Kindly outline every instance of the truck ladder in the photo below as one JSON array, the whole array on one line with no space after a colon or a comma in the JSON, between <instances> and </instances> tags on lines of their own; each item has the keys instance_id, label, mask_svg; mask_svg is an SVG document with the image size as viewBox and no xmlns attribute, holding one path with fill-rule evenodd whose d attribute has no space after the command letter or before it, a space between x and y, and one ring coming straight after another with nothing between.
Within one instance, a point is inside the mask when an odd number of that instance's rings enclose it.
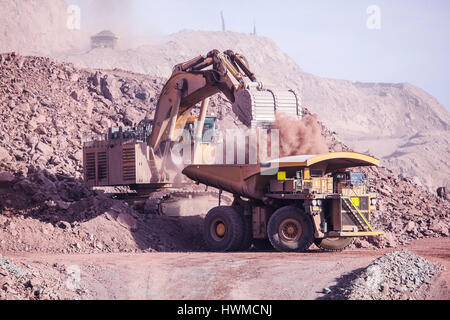
<instances>
[{"instance_id":1,"label":"truck ladder","mask_svg":"<svg viewBox=\"0 0 450 320\"><path fill-rule=\"evenodd\" d=\"M342 197L344 203L347 207L352 215L365 231L369 231L373 232L373 228L372 227L368 221L364 216L363 214L358 208L350 197Z\"/></svg>"}]
</instances>

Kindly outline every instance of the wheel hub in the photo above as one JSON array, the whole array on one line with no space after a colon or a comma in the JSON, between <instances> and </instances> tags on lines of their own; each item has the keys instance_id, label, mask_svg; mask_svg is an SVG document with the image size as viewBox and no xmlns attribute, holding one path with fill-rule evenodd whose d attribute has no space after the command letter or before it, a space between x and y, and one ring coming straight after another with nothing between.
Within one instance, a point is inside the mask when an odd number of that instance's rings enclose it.
<instances>
[{"instance_id":1,"label":"wheel hub","mask_svg":"<svg viewBox=\"0 0 450 320\"><path fill-rule=\"evenodd\" d=\"M212 222L210 229L210 233L212 237L215 241L222 241L225 237L227 232L227 228L225 223L223 220L219 219L216 220Z\"/></svg>"},{"instance_id":2,"label":"wheel hub","mask_svg":"<svg viewBox=\"0 0 450 320\"><path fill-rule=\"evenodd\" d=\"M302 228L300 224L297 220L293 219L286 219L280 224L279 233L281 238L285 241L298 241L302 233Z\"/></svg>"},{"instance_id":3,"label":"wheel hub","mask_svg":"<svg viewBox=\"0 0 450 320\"><path fill-rule=\"evenodd\" d=\"M222 223L218 223L220 224L217 224L216 228L216 232L217 236L222 237L225 235L226 229L224 224Z\"/></svg>"}]
</instances>

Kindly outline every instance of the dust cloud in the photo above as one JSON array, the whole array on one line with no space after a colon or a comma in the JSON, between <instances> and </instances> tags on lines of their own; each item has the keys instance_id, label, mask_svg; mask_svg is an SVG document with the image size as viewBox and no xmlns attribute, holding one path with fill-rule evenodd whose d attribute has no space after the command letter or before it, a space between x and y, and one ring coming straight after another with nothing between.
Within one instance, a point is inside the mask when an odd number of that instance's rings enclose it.
<instances>
[{"instance_id":1,"label":"dust cloud","mask_svg":"<svg viewBox=\"0 0 450 320\"><path fill-rule=\"evenodd\" d=\"M70 2L80 6L81 10L81 16L82 30L91 35L93 35L104 30L109 30L120 37L118 48L125 49L134 48L143 45L154 42L158 37L153 27L148 24L148 21L143 21L142 17L136 16L139 11L134 0L71 0Z\"/></svg>"},{"instance_id":2,"label":"dust cloud","mask_svg":"<svg viewBox=\"0 0 450 320\"><path fill-rule=\"evenodd\" d=\"M279 112L276 115L276 119L273 128L279 130L280 146L280 156L306 155L321 154L330 152L325 139L322 135L322 129L317 119L317 115L309 115L305 116L301 119Z\"/></svg>"}]
</instances>

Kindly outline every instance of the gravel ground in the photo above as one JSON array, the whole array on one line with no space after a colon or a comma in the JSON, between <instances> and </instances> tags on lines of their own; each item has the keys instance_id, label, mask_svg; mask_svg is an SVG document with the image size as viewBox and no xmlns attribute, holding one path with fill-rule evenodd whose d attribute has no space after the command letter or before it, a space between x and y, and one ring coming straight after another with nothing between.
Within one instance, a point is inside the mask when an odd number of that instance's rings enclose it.
<instances>
[{"instance_id":1,"label":"gravel ground","mask_svg":"<svg viewBox=\"0 0 450 320\"><path fill-rule=\"evenodd\" d=\"M432 262L408 250L404 249L385 254L373 261L368 267L357 270L350 274L343 277L333 289L324 289L330 294L329 299L362 300L390 300L423 299L427 292L429 292L432 280L444 270L443 266Z\"/></svg>"}]
</instances>

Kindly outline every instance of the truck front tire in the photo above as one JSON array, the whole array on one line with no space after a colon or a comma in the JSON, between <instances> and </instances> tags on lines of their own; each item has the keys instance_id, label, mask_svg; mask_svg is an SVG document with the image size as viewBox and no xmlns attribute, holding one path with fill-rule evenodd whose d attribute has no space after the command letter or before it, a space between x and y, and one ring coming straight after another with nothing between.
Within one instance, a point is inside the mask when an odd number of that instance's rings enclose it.
<instances>
[{"instance_id":1,"label":"truck front tire","mask_svg":"<svg viewBox=\"0 0 450 320\"><path fill-rule=\"evenodd\" d=\"M315 239L314 242L317 247L325 251L342 251L344 250L353 243L354 239L355 238L349 237L341 237L337 238L333 238Z\"/></svg>"},{"instance_id":2,"label":"truck front tire","mask_svg":"<svg viewBox=\"0 0 450 320\"><path fill-rule=\"evenodd\" d=\"M243 217L238 210L230 206L219 206L221 207L216 207L210 210L206 216L204 224L204 239L208 247L212 251L221 252L234 251L239 250L243 244L245 229L245 225Z\"/></svg>"},{"instance_id":3,"label":"truck front tire","mask_svg":"<svg viewBox=\"0 0 450 320\"><path fill-rule=\"evenodd\" d=\"M268 224L268 238L275 249L285 252L301 252L307 250L312 245L314 237L314 231L311 219L299 208L291 206L287 206L276 210L271 217Z\"/></svg>"}]
</instances>

